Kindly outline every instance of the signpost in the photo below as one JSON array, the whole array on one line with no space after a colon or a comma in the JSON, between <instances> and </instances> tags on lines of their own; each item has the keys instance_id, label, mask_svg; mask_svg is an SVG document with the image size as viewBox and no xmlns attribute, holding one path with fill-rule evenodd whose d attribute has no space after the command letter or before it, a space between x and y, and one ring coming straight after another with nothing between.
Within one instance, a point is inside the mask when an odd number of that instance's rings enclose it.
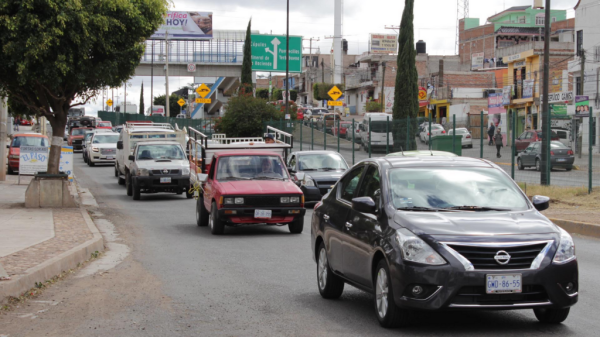
<instances>
[{"instance_id":1,"label":"signpost","mask_svg":"<svg viewBox=\"0 0 600 337\"><path fill-rule=\"evenodd\" d=\"M205 97L208 96L210 92L210 88L204 83L203 83L194 91L202 98L197 98L196 97L195 102L201 104L209 104L213 101L209 98Z\"/></svg>"},{"instance_id":2,"label":"signpost","mask_svg":"<svg viewBox=\"0 0 600 337\"><path fill-rule=\"evenodd\" d=\"M187 65L187 71L190 72L196 72L196 64L191 63Z\"/></svg>"},{"instance_id":3,"label":"signpost","mask_svg":"<svg viewBox=\"0 0 600 337\"><path fill-rule=\"evenodd\" d=\"M113 101L110 99L109 98L106 102L106 103L108 106L112 106L113 105Z\"/></svg>"},{"instance_id":4,"label":"signpost","mask_svg":"<svg viewBox=\"0 0 600 337\"><path fill-rule=\"evenodd\" d=\"M337 101L342 95L342 93L337 86L333 86L328 92L328 94L332 99L332 100L327 102L328 106L343 106L343 102L341 101Z\"/></svg>"},{"instance_id":5,"label":"signpost","mask_svg":"<svg viewBox=\"0 0 600 337\"><path fill-rule=\"evenodd\" d=\"M282 35L263 35L253 34L251 37L252 71L286 72L286 36ZM289 36L290 43L289 54L289 72L298 73L302 71L302 36Z\"/></svg>"},{"instance_id":6,"label":"signpost","mask_svg":"<svg viewBox=\"0 0 600 337\"><path fill-rule=\"evenodd\" d=\"M68 176L69 181L73 182L73 147L71 146L63 146L61 149L61 155L59 165L59 171L62 172L66 173Z\"/></svg>"},{"instance_id":7,"label":"signpost","mask_svg":"<svg viewBox=\"0 0 600 337\"><path fill-rule=\"evenodd\" d=\"M22 146L20 147L19 166L19 173L18 184L20 184L20 175L33 175L37 172L42 172L47 171L48 160L49 154L49 147Z\"/></svg>"}]
</instances>

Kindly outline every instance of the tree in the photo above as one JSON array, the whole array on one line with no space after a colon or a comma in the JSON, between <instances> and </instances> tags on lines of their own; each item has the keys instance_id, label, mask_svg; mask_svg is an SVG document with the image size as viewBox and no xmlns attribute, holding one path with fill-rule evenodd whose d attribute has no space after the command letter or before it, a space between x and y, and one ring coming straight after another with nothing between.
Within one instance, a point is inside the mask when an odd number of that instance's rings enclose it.
<instances>
[{"instance_id":1,"label":"tree","mask_svg":"<svg viewBox=\"0 0 600 337\"><path fill-rule=\"evenodd\" d=\"M416 132L418 111L419 107L418 102L418 73L416 67L416 53L414 41L414 31L413 24L414 16L413 12L414 6L414 0L405 0L405 5L400 26L400 33L398 41L399 49L397 59L397 70L393 110L394 126L394 146L396 151L400 150L400 146L403 150L416 149L415 137L409 137L410 143L406 145L406 125L405 120L410 117L411 124L411 133Z\"/></svg>"},{"instance_id":2,"label":"tree","mask_svg":"<svg viewBox=\"0 0 600 337\"><path fill-rule=\"evenodd\" d=\"M264 131L263 121L273 120L278 120L283 117L283 113L277 110L276 105L268 104L266 100L259 98L255 98L250 94L240 94L231 98L227 104L226 112L221 119L219 126L219 132L225 133L229 137L258 137L263 135Z\"/></svg>"},{"instance_id":3,"label":"tree","mask_svg":"<svg viewBox=\"0 0 600 337\"><path fill-rule=\"evenodd\" d=\"M90 0L1 0L0 5L0 81L0 96L7 96L48 119L53 130L48 166L48 174L58 174L62 142L69 108L85 104L98 95L103 87L118 87L133 75L144 51L144 40L151 36L163 21L168 7L168 0L108 0L104 1Z\"/></svg>"},{"instance_id":4,"label":"tree","mask_svg":"<svg viewBox=\"0 0 600 337\"><path fill-rule=\"evenodd\" d=\"M177 103L182 97L174 93L172 93L169 97L170 112L170 116L165 116L168 117L174 117L178 115L182 109L187 109L187 104L186 104L182 107ZM164 95L159 95L154 98L154 106L159 105L166 106L166 96Z\"/></svg>"},{"instance_id":5,"label":"tree","mask_svg":"<svg viewBox=\"0 0 600 337\"><path fill-rule=\"evenodd\" d=\"M252 93L252 70L251 47L251 20L250 18L247 28L245 41L244 45L241 78L241 85L242 93Z\"/></svg>"},{"instance_id":6,"label":"tree","mask_svg":"<svg viewBox=\"0 0 600 337\"><path fill-rule=\"evenodd\" d=\"M144 101L143 92L144 94L143 87L143 81L141 86L140 101L140 107L139 114L144 115Z\"/></svg>"}]
</instances>

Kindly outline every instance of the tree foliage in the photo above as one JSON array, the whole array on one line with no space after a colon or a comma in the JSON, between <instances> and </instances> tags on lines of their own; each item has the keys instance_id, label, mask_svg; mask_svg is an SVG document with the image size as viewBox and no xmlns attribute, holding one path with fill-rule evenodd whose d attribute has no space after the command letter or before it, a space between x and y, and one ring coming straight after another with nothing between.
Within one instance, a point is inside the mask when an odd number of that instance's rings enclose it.
<instances>
[{"instance_id":1,"label":"tree foliage","mask_svg":"<svg viewBox=\"0 0 600 337\"><path fill-rule=\"evenodd\" d=\"M63 136L69 108L85 104L106 87L118 87L133 75L144 50L144 42L161 24L168 5L166 0L1 0L0 8L0 95L6 95L26 106L37 114L48 118L56 138L50 150L48 173L54 174L58 173L60 154L60 140Z\"/></svg>"},{"instance_id":2,"label":"tree foliage","mask_svg":"<svg viewBox=\"0 0 600 337\"><path fill-rule=\"evenodd\" d=\"M382 112L382 106L380 102L374 101L370 101L366 103L366 111L369 112Z\"/></svg>"},{"instance_id":3,"label":"tree foliage","mask_svg":"<svg viewBox=\"0 0 600 337\"><path fill-rule=\"evenodd\" d=\"M416 53L414 41L414 30L413 26L414 16L413 12L414 8L414 0L405 0L405 5L400 26L400 33L398 41L399 49L397 59L397 70L393 111L393 119L400 120L410 117L412 122L411 129L416 130L416 118L418 114L419 107L418 100L418 74L415 63L416 59ZM403 144L406 142L404 137L395 138L401 141L393 143L398 151L400 146L405 150L416 148L415 138L411 137L411 144ZM398 135L402 132L396 129L394 133Z\"/></svg>"},{"instance_id":4,"label":"tree foliage","mask_svg":"<svg viewBox=\"0 0 600 337\"><path fill-rule=\"evenodd\" d=\"M265 88L259 88L261 89L256 89L256 97L268 100L269 98L269 89Z\"/></svg>"},{"instance_id":5,"label":"tree foliage","mask_svg":"<svg viewBox=\"0 0 600 337\"><path fill-rule=\"evenodd\" d=\"M244 45L242 66L241 77L242 90L248 93L252 93L252 71L251 48L251 20L249 20L247 28L245 41Z\"/></svg>"},{"instance_id":6,"label":"tree foliage","mask_svg":"<svg viewBox=\"0 0 600 337\"><path fill-rule=\"evenodd\" d=\"M169 97L169 110L170 116L165 116L168 117L175 117L179 114L182 109L187 109L187 104L184 104L182 108L177 102L182 98L182 97L174 93L172 93ZM161 105L166 107L166 97L164 94L155 97L153 103L156 107L156 105Z\"/></svg>"},{"instance_id":7,"label":"tree foliage","mask_svg":"<svg viewBox=\"0 0 600 337\"><path fill-rule=\"evenodd\" d=\"M331 100L330 96L328 94L332 87L333 89L334 84L328 83L314 83L313 86L313 96L315 100ZM336 84L337 88L344 92L345 88L344 84Z\"/></svg>"},{"instance_id":8,"label":"tree foliage","mask_svg":"<svg viewBox=\"0 0 600 337\"><path fill-rule=\"evenodd\" d=\"M276 106L267 103L266 99L256 98L249 94L240 94L231 98L227 104L226 111L219 124L219 132L223 132L229 137L258 137L263 135L264 131L263 121L282 118L283 114L278 110Z\"/></svg>"},{"instance_id":9,"label":"tree foliage","mask_svg":"<svg viewBox=\"0 0 600 337\"><path fill-rule=\"evenodd\" d=\"M280 89L274 89L273 91L273 95L272 100L282 100L284 99L283 94L284 90ZM298 91L296 90L290 90L290 100L295 102L297 99L298 95Z\"/></svg>"},{"instance_id":10,"label":"tree foliage","mask_svg":"<svg viewBox=\"0 0 600 337\"><path fill-rule=\"evenodd\" d=\"M144 96L143 85L143 81L141 87L139 110L139 114L144 115Z\"/></svg>"}]
</instances>

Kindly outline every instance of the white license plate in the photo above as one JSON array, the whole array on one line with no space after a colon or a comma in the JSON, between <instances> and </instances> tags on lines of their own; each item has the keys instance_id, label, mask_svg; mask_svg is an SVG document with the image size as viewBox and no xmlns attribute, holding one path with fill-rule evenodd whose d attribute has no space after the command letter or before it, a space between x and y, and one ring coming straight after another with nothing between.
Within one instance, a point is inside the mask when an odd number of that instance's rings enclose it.
<instances>
[{"instance_id":1,"label":"white license plate","mask_svg":"<svg viewBox=\"0 0 600 337\"><path fill-rule=\"evenodd\" d=\"M260 210L256 209L255 212L254 217L260 219L270 219L272 216L272 210Z\"/></svg>"},{"instance_id":2,"label":"white license plate","mask_svg":"<svg viewBox=\"0 0 600 337\"><path fill-rule=\"evenodd\" d=\"M106 159L109 160L114 160L114 156L106 156Z\"/></svg>"},{"instance_id":3,"label":"white license plate","mask_svg":"<svg viewBox=\"0 0 600 337\"><path fill-rule=\"evenodd\" d=\"M160 183L171 183L171 177L161 177L160 179Z\"/></svg>"},{"instance_id":4,"label":"white license plate","mask_svg":"<svg viewBox=\"0 0 600 337\"><path fill-rule=\"evenodd\" d=\"M522 293L522 274L487 274L486 277L486 293L489 294L514 293Z\"/></svg>"},{"instance_id":5,"label":"white license plate","mask_svg":"<svg viewBox=\"0 0 600 337\"><path fill-rule=\"evenodd\" d=\"M564 162L567 160L564 158L560 158L556 160L559 162Z\"/></svg>"}]
</instances>

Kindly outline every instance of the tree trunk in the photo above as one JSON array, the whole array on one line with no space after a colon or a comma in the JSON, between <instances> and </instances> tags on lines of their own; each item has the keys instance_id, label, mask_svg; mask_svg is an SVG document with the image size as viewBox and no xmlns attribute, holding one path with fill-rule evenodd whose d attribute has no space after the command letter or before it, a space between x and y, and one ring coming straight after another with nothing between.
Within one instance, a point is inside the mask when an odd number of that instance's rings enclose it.
<instances>
[{"instance_id":1,"label":"tree trunk","mask_svg":"<svg viewBox=\"0 0 600 337\"><path fill-rule=\"evenodd\" d=\"M59 174L61 152L62 144L63 146L65 128L67 120L67 116L66 112L62 111L55 111L55 115L52 117L47 117L48 121L49 121L52 128L52 137L50 140L50 144L51 144L48 162L47 174Z\"/></svg>"}]
</instances>

